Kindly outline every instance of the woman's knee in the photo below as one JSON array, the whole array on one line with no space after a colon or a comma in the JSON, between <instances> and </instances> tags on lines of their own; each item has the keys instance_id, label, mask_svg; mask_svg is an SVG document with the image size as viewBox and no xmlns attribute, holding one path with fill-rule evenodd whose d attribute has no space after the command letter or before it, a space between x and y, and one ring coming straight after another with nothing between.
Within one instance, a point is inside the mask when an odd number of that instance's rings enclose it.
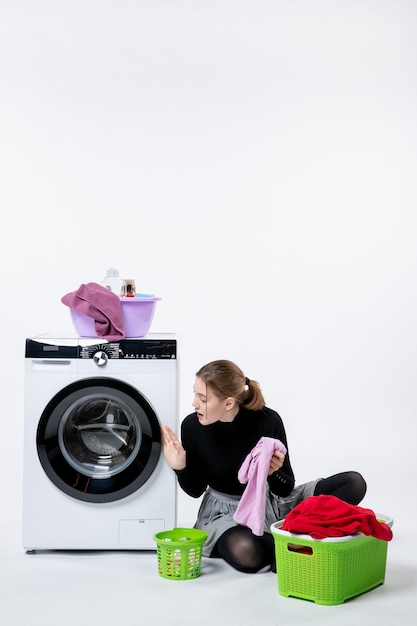
<instances>
[{"instance_id":1,"label":"woman's knee","mask_svg":"<svg viewBox=\"0 0 417 626\"><path fill-rule=\"evenodd\" d=\"M333 495L353 505L357 505L365 496L367 488L366 481L360 473L355 471L346 471L321 480L317 485L315 491L315 495Z\"/></svg>"},{"instance_id":2,"label":"woman's knee","mask_svg":"<svg viewBox=\"0 0 417 626\"><path fill-rule=\"evenodd\" d=\"M363 476L358 472L351 472L352 476L352 485L353 483L352 490L354 493L351 494L354 496L355 502L352 504L357 504L362 501L365 496L367 489L367 484Z\"/></svg>"},{"instance_id":3,"label":"woman's knee","mask_svg":"<svg viewBox=\"0 0 417 626\"><path fill-rule=\"evenodd\" d=\"M273 554L269 544L264 541L261 537L254 536L249 528L238 526L226 531L218 540L216 546L216 553L234 568L245 573L255 573L261 569L271 564L273 560Z\"/></svg>"}]
</instances>

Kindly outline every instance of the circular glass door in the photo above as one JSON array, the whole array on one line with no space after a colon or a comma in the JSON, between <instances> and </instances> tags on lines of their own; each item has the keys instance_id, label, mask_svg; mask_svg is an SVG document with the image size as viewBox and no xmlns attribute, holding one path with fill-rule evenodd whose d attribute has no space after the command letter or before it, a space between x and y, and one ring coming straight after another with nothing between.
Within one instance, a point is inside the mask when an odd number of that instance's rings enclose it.
<instances>
[{"instance_id":1,"label":"circular glass door","mask_svg":"<svg viewBox=\"0 0 417 626\"><path fill-rule=\"evenodd\" d=\"M133 387L118 380L105 378L91 378L74 383L62 389L46 406L39 421L37 433L37 448L40 461L47 475L56 486L72 497L89 502L111 502L127 496L139 489L149 478L156 466L161 452L160 425L154 410L146 399Z\"/></svg>"}]
</instances>

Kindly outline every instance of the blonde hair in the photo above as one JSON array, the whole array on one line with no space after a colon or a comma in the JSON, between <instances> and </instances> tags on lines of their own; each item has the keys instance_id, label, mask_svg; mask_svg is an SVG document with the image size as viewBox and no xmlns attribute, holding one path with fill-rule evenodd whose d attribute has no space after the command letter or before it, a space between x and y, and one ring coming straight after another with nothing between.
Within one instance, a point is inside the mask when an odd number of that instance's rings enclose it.
<instances>
[{"instance_id":1,"label":"blonde hair","mask_svg":"<svg viewBox=\"0 0 417 626\"><path fill-rule=\"evenodd\" d=\"M239 405L251 410L261 410L265 405L265 401L259 383L246 377L238 366L230 360L215 360L201 367L196 373L196 377L200 378L213 392L216 396L222 399L233 397Z\"/></svg>"}]
</instances>

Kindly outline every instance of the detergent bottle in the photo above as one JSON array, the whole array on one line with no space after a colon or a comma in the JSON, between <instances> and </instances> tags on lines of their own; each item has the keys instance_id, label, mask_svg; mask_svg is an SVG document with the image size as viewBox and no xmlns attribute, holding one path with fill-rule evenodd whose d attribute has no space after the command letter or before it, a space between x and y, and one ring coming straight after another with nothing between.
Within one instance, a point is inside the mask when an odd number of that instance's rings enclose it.
<instances>
[{"instance_id":1,"label":"detergent bottle","mask_svg":"<svg viewBox=\"0 0 417 626\"><path fill-rule=\"evenodd\" d=\"M124 280L120 277L118 269L114 268L108 269L105 277L100 283L109 290L113 292L120 297L125 295L125 284Z\"/></svg>"}]
</instances>

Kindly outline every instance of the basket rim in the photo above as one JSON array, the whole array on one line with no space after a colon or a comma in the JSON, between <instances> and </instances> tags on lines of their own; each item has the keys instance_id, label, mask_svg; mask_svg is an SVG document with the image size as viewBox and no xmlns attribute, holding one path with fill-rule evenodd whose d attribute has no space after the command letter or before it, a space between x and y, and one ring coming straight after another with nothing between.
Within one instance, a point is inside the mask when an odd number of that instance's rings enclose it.
<instances>
[{"instance_id":1,"label":"basket rim","mask_svg":"<svg viewBox=\"0 0 417 626\"><path fill-rule=\"evenodd\" d=\"M119 299L122 304L128 303L129 304L136 303L136 304L140 303L141 304L149 302L153 303L161 300L161 297L159 297L154 295L150 295L148 296L139 296L131 297L123 296L119 296Z\"/></svg>"},{"instance_id":2,"label":"basket rim","mask_svg":"<svg viewBox=\"0 0 417 626\"><path fill-rule=\"evenodd\" d=\"M362 533L358 533L354 535L347 535L340 537L328 537L321 539L315 539L307 534L298 534L283 530L281 528L286 518L278 521L271 524L270 529L272 533L279 536L288 537L299 540L323 543L330 543L345 542L359 539L367 536ZM378 521L384 522L391 528L393 524L393 518L389 516L381 514L376 514Z\"/></svg>"},{"instance_id":3,"label":"basket rim","mask_svg":"<svg viewBox=\"0 0 417 626\"><path fill-rule=\"evenodd\" d=\"M203 530L192 528L175 527L175 528L154 534L153 538L156 543L168 547L185 548L193 544L202 544L208 539L208 532ZM189 537L180 537L180 535L189 535ZM168 539L171 541L164 541Z\"/></svg>"}]
</instances>

